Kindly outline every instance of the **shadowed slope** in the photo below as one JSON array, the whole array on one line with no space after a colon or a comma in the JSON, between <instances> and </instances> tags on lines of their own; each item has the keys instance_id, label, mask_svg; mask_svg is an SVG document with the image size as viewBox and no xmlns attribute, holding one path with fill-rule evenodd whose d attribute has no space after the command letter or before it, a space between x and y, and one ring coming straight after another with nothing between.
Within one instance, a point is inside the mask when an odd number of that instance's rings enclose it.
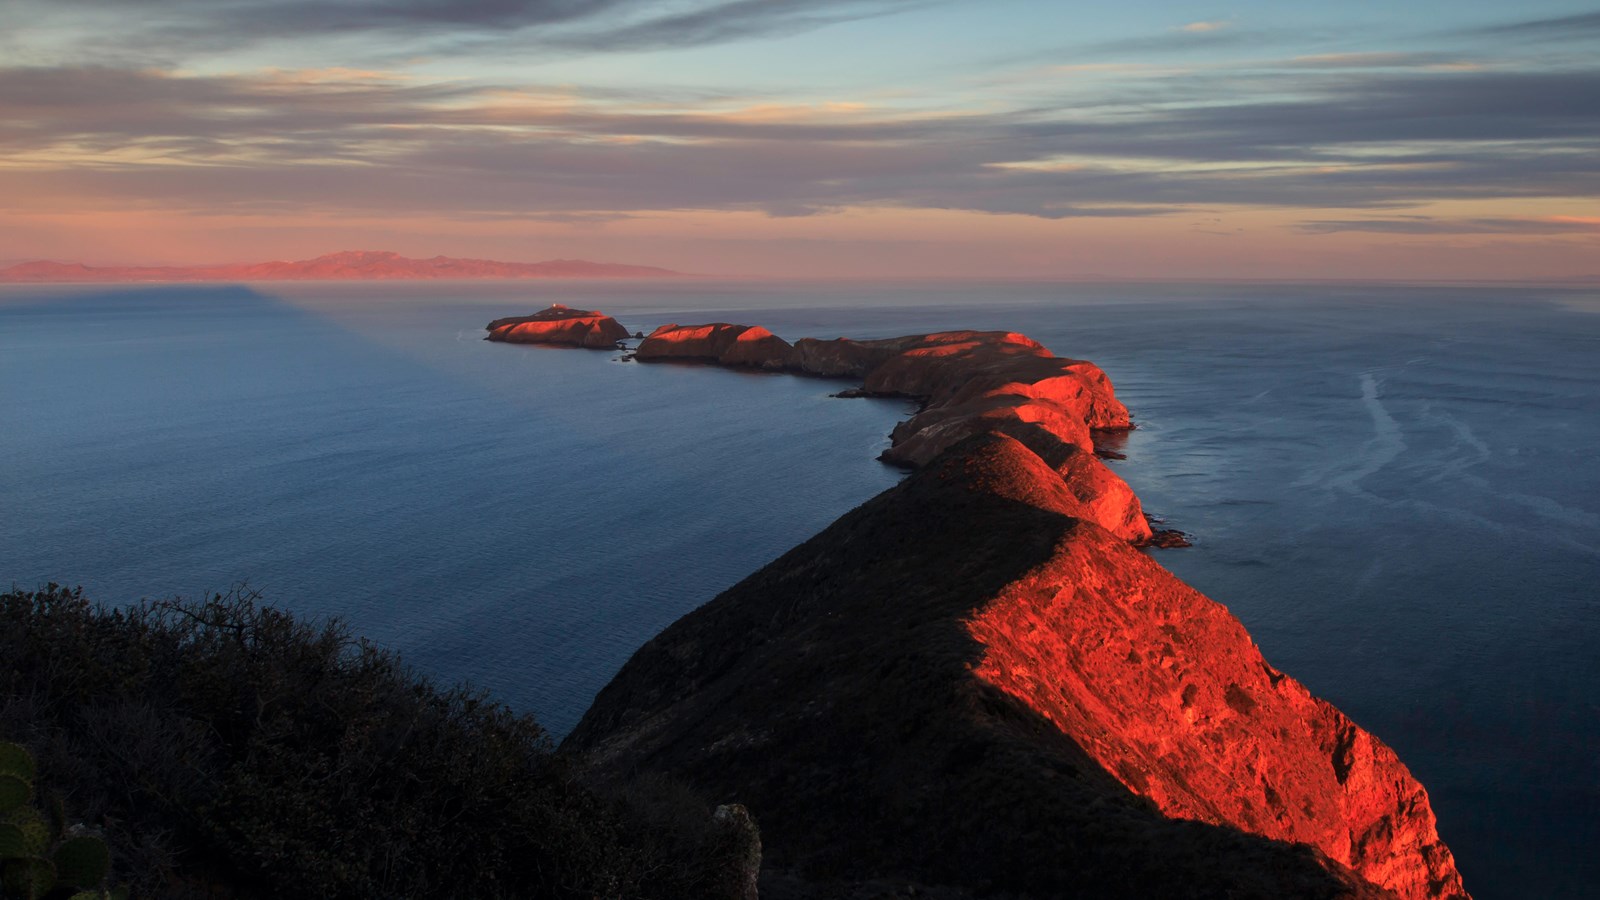
<instances>
[{"instance_id":1,"label":"shadowed slope","mask_svg":"<svg viewBox=\"0 0 1600 900\"><path fill-rule=\"evenodd\" d=\"M1232 682L1207 683L1204 669L1212 655L1272 674L1284 695L1300 697L1304 690L1266 666L1232 617L1101 528L1063 514L1078 502L1052 468L1013 439L992 435L974 438L672 626L634 656L567 740L608 776L670 771L718 798L743 802L759 820L772 862L822 880L896 876L971 890L1107 897L1375 897L1387 895L1321 854L1223 827L1176 820L1187 810L1157 808L1192 773L1198 791L1210 796L1232 760L1208 735L1174 735L1190 753L1165 767L1129 747L1166 729L1185 695L1178 676L1206 684L1205 713L1229 702ZM1315 737L1315 721L1275 733L1269 720L1247 736L1282 772L1281 798L1306 803L1302 785L1342 811L1333 750ZM1256 796L1218 797L1204 819L1277 835ZM1107 632L1128 633L1124 666L1079 667L1075 653ZM1427 804L1391 753L1361 763L1412 789L1402 800ZM1366 780L1343 789L1385 808L1395 800ZM1189 635L1190 621L1159 612L1172 603L1191 609L1205 627ZM1395 844L1408 872L1421 869L1414 841ZM1430 813L1414 829L1392 816L1398 832L1432 835ZM1395 883L1407 897L1460 895L1413 890L1410 874ZM1146 604L1158 615L1141 622Z\"/></svg>"}]
</instances>

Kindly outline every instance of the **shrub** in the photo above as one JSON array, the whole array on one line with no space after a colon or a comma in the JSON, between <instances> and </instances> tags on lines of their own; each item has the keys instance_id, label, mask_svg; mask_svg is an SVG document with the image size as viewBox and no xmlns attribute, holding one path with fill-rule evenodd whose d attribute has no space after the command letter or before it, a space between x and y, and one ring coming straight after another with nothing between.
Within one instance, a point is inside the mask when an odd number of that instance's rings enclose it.
<instances>
[{"instance_id":1,"label":"shrub","mask_svg":"<svg viewBox=\"0 0 1600 900\"><path fill-rule=\"evenodd\" d=\"M117 880L131 885L136 896L377 898L624 897L716 897L736 851L712 824L708 806L682 791L657 786L619 796L601 795L583 784L577 762L556 752L537 723L468 688L441 689L403 666L396 656L352 636L337 620L315 625L263 604L243 589L201 601L148 601L118 610L94 606L78 591L52 586L0 595L0 733L31 747L39 762L39 779L70 799L75 813L96 824L110 846Z\"/></svg>"}]
</instances>

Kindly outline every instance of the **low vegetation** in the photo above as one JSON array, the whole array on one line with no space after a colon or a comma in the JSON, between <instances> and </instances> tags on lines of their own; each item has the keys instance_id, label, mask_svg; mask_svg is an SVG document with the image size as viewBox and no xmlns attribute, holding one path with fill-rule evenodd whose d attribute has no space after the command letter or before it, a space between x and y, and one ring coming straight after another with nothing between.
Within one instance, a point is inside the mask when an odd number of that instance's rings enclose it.
<instances>
[{"instance_id":1,"label":"low vegetation","mask_svg":"<svg viewBox=\"0 0 1600 900\"><path fill-rule=\"evenodd\" d=\"M113 865L109 880L139 897L493 898L564 897L715 898L737 894L737 867L750 855L750 836L715 819L707 805L678 785L652 780L603 794L591 788L535 722L467 688L441 689L403 666L395 655L353 638L341 624L304 622L241 591L200 601L149 601L119 609L96 607L77 591L54 586L0 594L0 738L28 748L40 796L57 797L73 832L105 841Z\"/></svg>"}]
</instances>

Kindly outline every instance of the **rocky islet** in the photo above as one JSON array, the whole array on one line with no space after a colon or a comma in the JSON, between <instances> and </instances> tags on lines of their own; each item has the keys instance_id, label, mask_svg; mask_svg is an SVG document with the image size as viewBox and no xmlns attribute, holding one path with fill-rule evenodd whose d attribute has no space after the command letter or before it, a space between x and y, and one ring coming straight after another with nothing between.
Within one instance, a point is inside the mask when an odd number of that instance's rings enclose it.
<instances>
[{"instance_id":1,"label":"rocky islet","mask_svg":"<svg viewBox=\"0 0 1600 900\"><path fill-rule=\"evenodd\" d=\"M557 304L529 316L500 318L489 323L487 340L512 343L551 344L597 349L616 349L619 341L629 338L630 334L613 318L594 311L574 309Z\"/></svg>"}]
</instances>

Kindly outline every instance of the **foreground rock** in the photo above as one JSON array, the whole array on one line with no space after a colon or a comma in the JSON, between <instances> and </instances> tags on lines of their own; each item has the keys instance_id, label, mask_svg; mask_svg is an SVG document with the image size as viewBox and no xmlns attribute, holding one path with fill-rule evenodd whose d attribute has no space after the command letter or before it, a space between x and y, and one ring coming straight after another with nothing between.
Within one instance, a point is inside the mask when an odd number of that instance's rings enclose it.
<instances>
[{"instance_id":1,"label":"foreground rock","mask_svg":"<svg viewBox=\"0 0 1600 900\"><path fill-rule=\"evenodd\" d=\"M1054 468L1015 438L993 433L971 438L682 620L643 647L605 689L567 741L608 777L670 772L708 795L742 803L760 824L769 866L812 884L847 884L891 874L922 885L1040 897L1465 897L1449 851L1438 839L1426 793L1387 747L1263 659L1237 620L1118 537L1079 516L1082 501Z\"/></svg>"},{"instance_id":2,"label":"foreground rock","mask_svg":"<svg viewBox=\"0 0 1600 900\"><path fill-rule=\"evenodd\" d=\"M487 326L487 340L515 343L537 343L567 345L595 349L616 349L618 342L631 337L626 329L613 318L594 311L573 309L560 304L553 305L530 316L501 318L493 321Z\"/></svg>"}]
</instances>

